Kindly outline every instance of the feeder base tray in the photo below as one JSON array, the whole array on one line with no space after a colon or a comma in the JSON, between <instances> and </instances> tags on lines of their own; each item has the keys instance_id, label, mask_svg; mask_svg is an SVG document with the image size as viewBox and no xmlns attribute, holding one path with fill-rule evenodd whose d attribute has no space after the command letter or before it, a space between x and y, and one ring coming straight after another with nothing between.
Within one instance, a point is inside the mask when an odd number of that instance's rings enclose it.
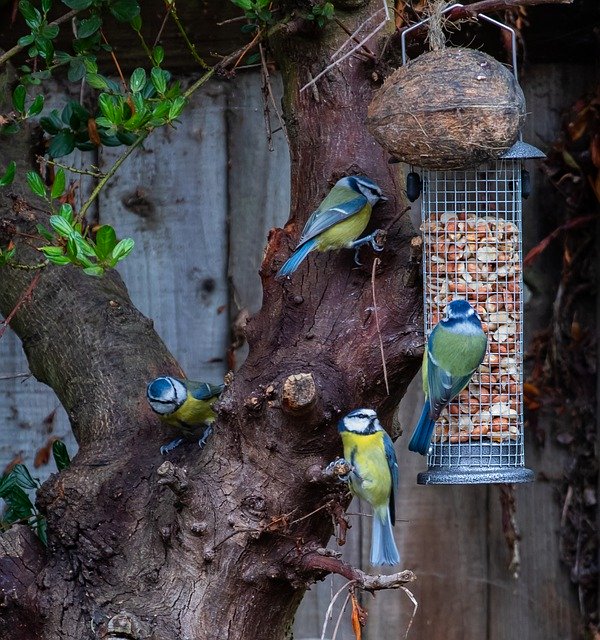
<instances>
[{"instance_id":1,"label":"feeder base tray","mask_svg":"<svg viewBox=\"0 0 600 640\"><path fill-rule=\"evenodd\" d=\"M419 473L417 477L417 483L423 485L435 484L448 485L462 484L525 483L534 481L534 472L524 467L515 467L511 468L501 467L488 467L482 468L470 466L458 467L442 467Z\"/></svg>"}]
</instances>

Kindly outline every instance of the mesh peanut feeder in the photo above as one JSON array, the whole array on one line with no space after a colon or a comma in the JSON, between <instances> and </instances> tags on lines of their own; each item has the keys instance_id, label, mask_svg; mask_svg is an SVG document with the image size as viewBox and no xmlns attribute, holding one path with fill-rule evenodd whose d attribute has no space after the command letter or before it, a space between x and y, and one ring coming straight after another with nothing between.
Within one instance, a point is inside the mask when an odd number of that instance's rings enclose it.
<instances>
[{"instance_id":1,"label":"mesh peanut feeder","mask_svg":"<svg viewBox=\"0 0 600 640\"><path fill-rule=\"evenodd\" d=\"M533 472L524 467L523 400L523 348L522 199L528 195L529 177L524 168L524 159L544 156L539 150L518 140L524 114L524 98L516 79L515 33L510 28L480 13L479 17L509 31L513 40L513 74L484 53L449 49L431 52L406 64L405 35L429 20L419 23L402 33L403 66L371 105L369 112L371 129L380 142L385 128L394 132L392 143L385 145L395 157L422 170L408 173L407 194L411 201L421 198L425 335L429 335L442 316L448 303L455 299L467 299L478 313L488 337L487 355L465 390L449 404L437 421L427 459L428 470L418 475L419 484L459 484L527 482L533 480ZM424 117L411 113L411 145L398 142L407 133L382 115L396 109L389 103L383 107L382 99L410 87L415 69L420 77L419 92L439 96L450 95L451 105L418 103ZM433 87L423 87L422 68L431 62L437 71ZM438 87L442 78L453 91ZM451 77L452 66L460 77ZM425 55L431 61L418 64Z\"/></svg>"}]
</instances>

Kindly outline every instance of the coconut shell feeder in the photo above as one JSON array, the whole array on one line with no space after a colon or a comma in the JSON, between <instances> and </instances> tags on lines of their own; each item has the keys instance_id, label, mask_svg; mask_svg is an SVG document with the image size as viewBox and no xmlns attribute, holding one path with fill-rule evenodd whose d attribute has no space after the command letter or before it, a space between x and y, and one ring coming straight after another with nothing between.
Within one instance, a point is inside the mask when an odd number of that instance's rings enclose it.
<instances>
[{"instance_id":1,"label":"coconut shell feeder","mask_svg":"<svg viewBox=\"0 0 600 640\"><path fill-rule=\"evenodd\" d=\"M368 122L372 133L393 157L414 167L407 177L407 194L411 202L421 198L423 249L424 327L426 337L443 316L449 301L466 298L479 315L489 340L485 359L465 390L447 406L438 420L427 458L428 470L417 475L418 484L464 484L532 482L534 473L525 467L523 420L523 343L522 200L529 195L529 176L524 167L525 159L544 157L542 152L519 139L525 112L525 101L517 80L515 33L511 28L479 13L479 17L509 31L513 42L513 72L486 54L461 48L445 49L427 53L408 63L406 59L405 36L430 20L419 22L402 33L403 66L390 76L369 107ZM461 5L451 5L444 12Z\"/></svg>"}]
</instances>

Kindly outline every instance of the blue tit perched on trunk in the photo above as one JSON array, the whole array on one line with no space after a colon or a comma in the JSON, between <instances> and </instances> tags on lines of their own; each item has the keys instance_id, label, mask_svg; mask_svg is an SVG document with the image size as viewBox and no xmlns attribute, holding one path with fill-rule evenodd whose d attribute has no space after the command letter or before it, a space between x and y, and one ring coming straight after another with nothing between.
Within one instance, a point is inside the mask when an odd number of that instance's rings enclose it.
<instances>
[{"instance_id":1,"label":"blue tit perched on trunk","mask_svg":"<svg viewBox=\"0 0 600 640\"><path fill-rule=\"evenodd\" d=\"M394 540L392 527L395 522L395 494L398 484L398 466L392 441L379 422L375 411L371 409L358 409L351 412L339 421L338 428L342 439L345 458L353 468L349 475L349 485L352 493L369 502L373 508L373 519L370 560L372 565L395 565L400 563L400 556Z\"/></svg>"},{"instance_id":2,"label":"blue tit perched on trunk","mask_svg":"<svg viewBox=\"0 0 600 640\"><path fill-rule=\"evenodd\" d=\"M216 420L216 415L212 407L225 387L225 385L215 385L167 376L161 376L151 381L147 386L147 399L153 411L157 413L163 423L177 428L183 432L184 436L176 439L161 447L161 453L166 454L180 444L187 438L196 438L200 434L199 446L203 447L212 431L212 423Z\"/></svg>"},{"instance_id":3,"label":"blue tit perched on trunk","mask_svg":"<svg viewBox=\"0 0 600 640\"><path fill-rule=\"evenodd\" d=\"M358 265L358 248L364 244L370 243L375 252L384 249L376 241L377 235L382 232L378 230L369 235L357 240L368 224L373 206L380 200L386 200L380 187L365 176L358 175L341 178L334 186L316 210L312 213L303 230L297 247L289 259L285 262L276 275L277 279L290 276L309 253L314 250L322 252L347 248L356 248L355 260Z\"/></svg>"},{"instance_id":4,"label":"blue tit perched on trunk","mask_svg":"<svg viewBox=\"0 0 600 640\"><path fill-rule=\"evenodd\" d=\"M473 374L484 359L487 346L487 338L476 312L466 300L454 300L448 304L445 317L435 326L428 339L422 366L423 389L425 394L425 401L421 415L408 446L409 450L425 455L428 451L436 420L445 406L467 386Z\"/></svg>"}]
</instances>

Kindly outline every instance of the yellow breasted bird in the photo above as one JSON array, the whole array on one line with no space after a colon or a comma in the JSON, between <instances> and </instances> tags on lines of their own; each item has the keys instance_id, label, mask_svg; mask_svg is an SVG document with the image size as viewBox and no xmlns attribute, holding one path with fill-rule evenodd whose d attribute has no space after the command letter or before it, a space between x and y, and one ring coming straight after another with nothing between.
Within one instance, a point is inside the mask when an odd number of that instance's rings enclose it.
<instances>
[{"instance_id":1,"label":"yellow breasted bird","mask_svg":"<svg viewBox=\"0 0 600 640\"><path fill-rule=\"evenodd\" d=\"M181 430L184 437L179 437L161 447L161 453L166 454L186 440L200 436L198 443L202 448L212 431L212 424L217 417L212 407L224 389L225 385L214 385L204 382L199 382L167 376L161 376L151 381L147 386L147 399L153 411L157 413L163 423Z\"/></svg>"},{"instance_id":2,"label":"yellow breasted bird","mask_svg":"<svg viewBox=\"0 0 600 640\"><path fill-rule=\"evenodd\" d=\"M369 222L373 206L380 200L386 200L380 187L365 176L358 175L341 178L334 186L316 210L312 213L303 230L297 247L289 259L285 262L276 275L277 279L290 276L309 253L314 250L322 252L347 248L356 248L355 260L358 265L358 248L364 244L370 243L375 252L384 249L376 241L377 235L382 232L378 229L371 234L357 240Z\"/></svg>"},{"instance_id":3,"label":"yellow breasted bird","mask_svg":"<svg viewBox=\"0 0 600 640\"><path fill-rule=\"evenodd\" d=\"M400 563L400 556L394 540L392 527L395 523L395 494L398 484L398 466L392 441L381 425L374 410L362 408L352 411L339 421L338 428L342 439L345 459L352 467L348 480L352 493L370 503L373 509L373 518L370 560L372 565L395 565Z\"/></svg>"}]
</instances>

